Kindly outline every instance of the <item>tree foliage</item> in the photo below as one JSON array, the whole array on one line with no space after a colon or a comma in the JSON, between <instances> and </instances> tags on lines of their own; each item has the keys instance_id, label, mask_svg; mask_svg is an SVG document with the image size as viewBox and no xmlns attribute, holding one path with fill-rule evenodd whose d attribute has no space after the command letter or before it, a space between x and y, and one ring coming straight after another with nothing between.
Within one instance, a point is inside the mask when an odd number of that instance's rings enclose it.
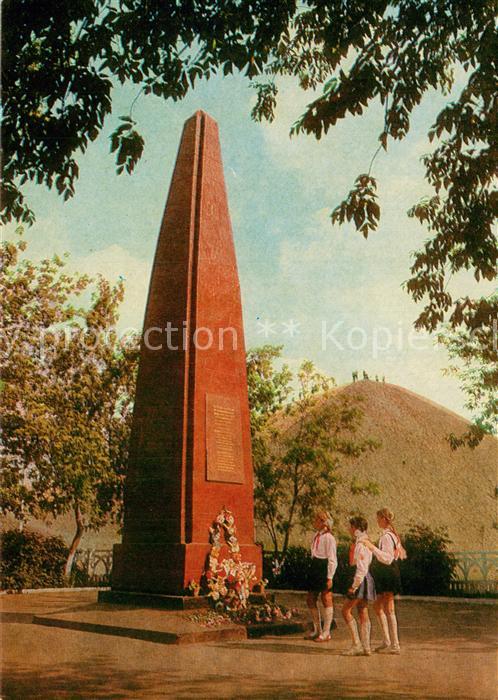
<instances>
[{"instance_id":1,"label":"tree foliage","mask_svg":"<svg viewBox=\"0 0 498 700\"><path fill-rule=\"evenodd\" d=\"M0 280L4 315L0 349L0 366L3 382L0 407L3 430L1 495L4 509L22 520L28 516L59 515L70 512L74 515L76 530L67 565L67 575L70 570L74 553L85 529L97 529L107 522L119 520L121 499L137 359L136 338L120 343L114 329L119 304L124 294L123 284L113 287L102 277L93 282L88 277L68 274L60 258L45 259L38 264L19 257L25 246L22 240L17 243L3 243L3 267ZM92 288L94 292L86 308L75 306L78 296Z\"/></svg>"},{"instance_id":2,"label":"tree foliage","mask_svg":"<svg viewBox=\"0 0 498 700\"><path fill-rule=\"evenodd\" d=\"M334 380L319 373L309 361L303 362L296 376L297 386L293 384L293 377L286 365L279 371L273 368L282 348L265 346L251 351L248 356L248 379L252 424L254 466L255 470L255 513L271 539L275 553L284 555L288 549L292 532L296 525L309 526L314 510L319 507L331 508L342 463L357 458L366 451L375 449L379 444L371 438L358 438L357 433L363 415L358 400L333 393ZM375 484L364 484L361 493L375 492Z\"/></svg>"},{"instance_id":3,"label":"tree foliage","mask_svg":"<svg viewBox=\"0 0 498 700\"><path fill-rule=\"evenodd\" d=\"M265 424L269 417L281 409L291 393L290 383L292 378L292 374L287 365L283 365L279 371L275 368L274 363L281 355L283 346L266 345L260 348L248 349L246 362L248 381L248 395L251 414L251 428L253 435Z\"/></svg>"},{"instance_id":4,"label":"tree foliage","mask_svg":"<svg viewBox=\"0 0 498 700\"><path fill-rule=\"evenodd\" d=\"M74 195L74 185L79 173L77 159L100 133L112 109L112 93L116 84L137 84L138 94L151 94L176 101L182 99L200 78L208 78L219 70L226 74L239 70L251 78L259 73L295 10L294 1L249 3L230 0L222 5L216 1L136 0L42 0L6 0L3 4L3 53L2 68L5 111L2 125L5 157L3 194L5 220L16 219L31 223L34 215L25 201L21 188L26 179L55 189L66 199ZM117 172L131 172L142 154L143 140L135 127L131 109L111 136L111 151L116 154Z\"/></svg>"},{"instance_id":5,"label":"tree foliage","mask_svg":"<svg viewBox=\"0 0 498 700\"><path fill-rule=\"evenodd\" d=\"M496 167L496 64L495 3L490 0L437 0L353 0L349 2L289 1L174 2L166 0L88 0L76 3L64 1L5 0L4 7L4 96L5 200L7 217L30 218L18 187L27 179L54 187L66 198L73 195L78 171L76 158L99 133L111 110L113 84L132 82L144 93L175 100L182 99L200 78L241 71L251 80L258 94L252 117L272 121L278 97L278 76L293 76L302 88L322 91L292 128L294 133L304 132L322 138L341 118L361 114L373 102L384 104L384 121L379 136L380 147L387 149L390 139L402 140L409 131L412 110L436 88L446 93L453 87L456 69L465 71L466 82L458 98L442 109L429 133L438 145L425 159L427 179L435 194L412 208L411 214L429 227L432 237L416 255L408 288L416 299L428 295L430 302L419 319L419 325L434 329L453 302L445 288L446 274L471 267L478 277L494 277L497 245L490 228L497 201L491 183ZM365 235L378 226L379 214L375 199L375 182L369 173L360 175L354 190L334 214L334 219L348 218ZM111 150L116 153L118 172L131 171L144 148L130 113L111 136ZM461 303L456 302L450 319L458 325Z\"/></svg>"},{"instance_id":6,"label":"tree foliage","mask_svg":"<svg viewBox=\"0 0 498 700\"><path fill-rule=\"evenodd\" d=\"M438 335L439 342L446 347L452 363L446 372L457 377L467 398L466 407L473 414L473 421L469 429L462 435L449 434L450 445L455 449L463 445L474 447L478 445L485 434L496 434L498 430L498 396L496 390L498 383L498 319L489 318L486 324L478 325L473 331L467 328L457 331L447 329ZM490 299L483 299L482 304L497 304L498 294L494 294Z\"/></svg>"},{"instance_id":7,"label":"tree foliage","mask_svg":"<svg viewBox=\"0 0 498 700\"><path fill-rule=\"evenodd\" d=\"M6 0L3 4L3 74L4 220L34 220L21 188L27 180L53 187L66 199L73 195L78 172L78 157L101 131L111 111L113 88L118 84L135 83L138 92L176 101L183 99L199 80L217 74L243 73L254 87L257 95L252 117L272 121L278 100L278 80L283 76L292 77L302 89L315 91L314 98L292 128L292 134L307 133L321 139L342 119L361 114L372 104L382 104L384 112L377 151L348 194L332 213L332 222L351 221L365 237L377 228L382 217L377 199L377 183L371 172L376 153L408 134L414 109L437 89L446 94L455 86L455 74L463 86L456 98L442 109L428 133L435 149L424 157L428 195L408 212L427 228L429 238L415 255L406 288L415 301L424 303L415 326L433 331L447 321L454 330L488 325L498 314L498 304L466 296L454 298L447 284L453 275L470 269L478 281L495 279L498 247L493 225L498 199L492 183L498 164L495 73L498 53L495 26L495 0L303 0L228 0L222 3L212 0L82 0ZM132 104L111 137L111 151L116 154L117 173L132 172L145 147L134 120Z\"/></svg>"}]
</instances>

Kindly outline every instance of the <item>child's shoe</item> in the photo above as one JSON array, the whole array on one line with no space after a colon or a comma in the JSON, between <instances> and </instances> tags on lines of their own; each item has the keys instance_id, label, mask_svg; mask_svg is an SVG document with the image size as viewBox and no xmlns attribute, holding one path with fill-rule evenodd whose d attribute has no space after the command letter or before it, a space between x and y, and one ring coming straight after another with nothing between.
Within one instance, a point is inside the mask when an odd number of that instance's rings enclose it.
<instances>
[{"instance_id":1,"label":"child's shoe","mask_svg":"<svg viewBox=\"0 0 498 700\"><path fill-rule=\"evenodd\" d=\"M370 656L372 652L370 647L363 647L363 655L368 656Z\"/></svg>"},{"instance_id":2,"label":"child's shoe","mask_svg":"<svg viewBox=\"0 0 498 700\"><path fill-rule=\"evenodd\" d=\"M392 645L388 653L396 655L399 655L400 653L400 646L398 645Z\"/></svg>"},{"instance_id":3,"label":"child's shoe","mask_svg":"<svg viewBox=\"0 0 498 700\"><path fill-rule=\"evenodd\" d=\"M317 631L311 631L311 632L305 635L304 639L310 641L315 641L320 635L321 634Z\"/></svg>"},{"instance_id":4,"label":"child's shoe","mask_svg":"<svg viewBox=\"0 0 498 700\"><path fill-rule=\"evenodd\" d=\"M364 650L362 644L357 644L359 645L354 645L347 650L342 653L343 656L360 656L364 655Z\"/></svg>"},{"instance_id":5,"label":"child's shoe","mask_svg":"<svg viewBox=\"0 0 498 700\"><path fill-rule=\"evenodd\" d=\"M312 640L315 642L319 643L323 642L327 642L331 640L331 634L325 635L323 633Z\"/></svg>"},{"instance_id":6,"label":"child's shoe","mask_svg":"<svg viewBox=\"0 0 498 700\"><path fill-rule=\"evenodd\" d=\"M391 644L386 643L388 642L383 642L382 644L375 648L375 653L382 653L380 654L392 653L391 650L392 649Z\"/></svg>"}]
</instances>

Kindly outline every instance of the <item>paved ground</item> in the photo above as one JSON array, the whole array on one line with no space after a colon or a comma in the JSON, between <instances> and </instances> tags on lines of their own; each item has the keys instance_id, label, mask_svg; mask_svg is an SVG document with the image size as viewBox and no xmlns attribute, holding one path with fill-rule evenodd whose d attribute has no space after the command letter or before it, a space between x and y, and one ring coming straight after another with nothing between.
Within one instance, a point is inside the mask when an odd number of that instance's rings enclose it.
<instances>
[{"instance_id":1,"label":"paved ground","mask_svg":"<svg viewBox=\"0 0 498 700\"><path fill-rule=\"evenodd\" d=\"M96 595L92 592L38 594L2 597L5 620L2 629L3 655L3 699L42 698L253 698L257 700L269 698L371 698L375 700L443 698L463 700L474 698L496 699L497 662L495 638L497 606L456 603L424 603L402 600L398 605L403 655L363 657L354 659L341 657L341 652L349 643L345 626L338 615L339 626L332 643L320 645L307 642L300 637L274 638L236 642L215 642L181 647L97 634L42 627L31 624L32 614L75 610L93 603ZM379 634L373 622L374 640Z\"/></svg>"}]
</instances>

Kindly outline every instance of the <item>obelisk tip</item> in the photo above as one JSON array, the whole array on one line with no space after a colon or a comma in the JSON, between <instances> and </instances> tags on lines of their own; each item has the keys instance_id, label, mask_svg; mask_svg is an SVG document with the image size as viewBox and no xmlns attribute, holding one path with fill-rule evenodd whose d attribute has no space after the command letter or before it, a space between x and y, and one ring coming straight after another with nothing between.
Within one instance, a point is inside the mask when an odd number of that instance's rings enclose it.
<instances>
[{"instance_id":1,"label":"obelisk tip","mask_svg":"<svg viewBox=\"0 0 498 700\"><path fill-rule=\"evenodd\" d=\"M216 121L213 117L203 110L199 109L194 112L190 118L186 120L188 122L195 119L200 118L204 118L205 120L217 125Z\"/></svg>"}]
</instances>

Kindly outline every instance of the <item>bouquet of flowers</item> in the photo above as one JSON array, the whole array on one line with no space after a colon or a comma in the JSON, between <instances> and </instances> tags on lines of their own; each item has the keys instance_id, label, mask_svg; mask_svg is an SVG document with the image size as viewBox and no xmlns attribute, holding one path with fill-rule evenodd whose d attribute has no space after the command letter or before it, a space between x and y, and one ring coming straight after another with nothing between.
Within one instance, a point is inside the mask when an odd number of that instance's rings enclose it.
<instances>
[{"instance_id":1,"label":"bouquet of flowers","mask_svg":"<svg viewBox=\"0 0 498 700\"><path fill-rule=\"evenodd\" d=\"M208 560L208 569L203 573L209 590L208 596L221 608L231 611L247 607L251 586L257 579L255 575L256 569L255 564L243 562L236 533L235 521L232 513L224 507L210 528L210 537L211 549ZM220 561L221 539L223 533L232 557Z\"/></svg>"}]
</instances>

